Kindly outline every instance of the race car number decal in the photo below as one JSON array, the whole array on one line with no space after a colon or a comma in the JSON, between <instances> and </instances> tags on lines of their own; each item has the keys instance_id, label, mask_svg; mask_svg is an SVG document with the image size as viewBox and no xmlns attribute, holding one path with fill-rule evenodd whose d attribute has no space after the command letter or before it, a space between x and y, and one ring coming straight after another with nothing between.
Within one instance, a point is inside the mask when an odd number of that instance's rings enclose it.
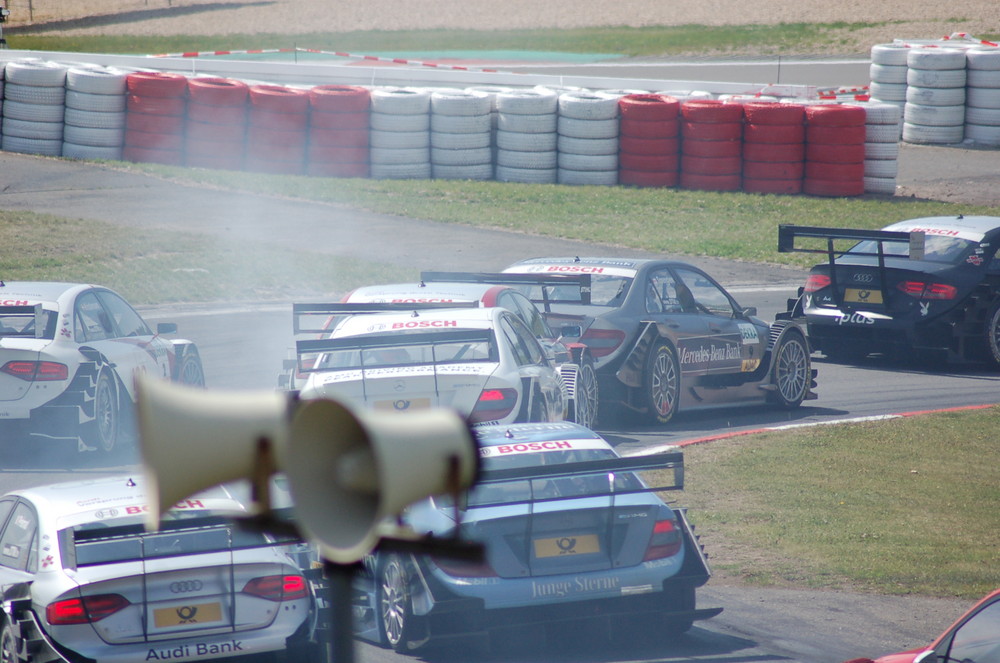
<instances>
[{"instance_id":1,"label":"race car number decal","mask_svg":"<svg viewBox=\"0 0 1000 663\"><path fill-rule=\"evenodd\" d=\"M753 324L741 323L738 326L740 330L743 344L755 344L759 342L759 338L757 328Z\"/></svg>"}]
</instances>

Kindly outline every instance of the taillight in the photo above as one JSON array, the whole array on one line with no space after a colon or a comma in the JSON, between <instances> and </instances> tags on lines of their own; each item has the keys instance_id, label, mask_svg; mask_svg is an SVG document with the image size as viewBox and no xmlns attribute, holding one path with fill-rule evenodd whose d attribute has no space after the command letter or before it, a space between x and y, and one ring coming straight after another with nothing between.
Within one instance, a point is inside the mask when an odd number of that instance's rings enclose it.
<instances>
[{"instance_id":1,"label":"taillight","mask_svg":"<svg viewBox=\"0 0 1000 663\"><path fill-rule=\"evenodd\" d=\"M957 289L953 286L940 283L927 283L919 281L903 281L896 286L900 291L912 297L923 300L953 300L957 295Z\"/></svg>"},{"instance_id":2,"label":"taillight","mask_svg":"<svg viewBox=\"0 0 1000 663\"><path fill-rule=\"evenodd\" d=\"M483 389L469 419L472 424L501 419L509 415L516 405L517 399L517 393L515 389L509 388Z\"/></svg>"},{"instance_id":3,"label":"taillight","mask_svg":"<svg viewBox=\"0 0 1000 663\"><path fill-rule=\"evenodd\" d=\"M434 562L443 572L452 577L467 578L497 577L497 573L489 563L485 561L472 561L444 558L434 558Z\"/></svg>"},{"instance_id":4,"label":"taillight","mask_svg":"<svg viewBox=\"0 0 1000 663\"><path fill-rule=\"evenodd\" d=\"M116 594L106 594L61 600L46 606L46 619L50 625L69 625L90 623L99 621L130 605L129 601L123 596Z\"/></svg>"},{"instance_id":5,"label":"taillight","mask_svg":"<svg viewBox=\"0 0 1000 663\"><path fill-rule=\"evenodd\" d=\"M308 597L308 586L304 577L300 575L275 575L251 579L244 587L241 592L271 601L284 601L300 599Z\"/></svg>"},{"instance_id":6,"label":"taillight","mask_svg":"<svg viewBox=\"0 0 1000 663\"><path fill-rule=\"evenodd\" d=\"M652 535L644 557L644 561L666 558L677 554L681 549L683 542L681 534L674 520L660 520L655 523Z\"/></svg>"},{"instance_id":7,"label":"taillight","mask_svg":"<svg viewBox=\"0 0 1000 663\"><path fill-rule=\"evenodd\" d=\"M26 381L55 381L68 379L68 367L61 363L46 361L8 361L0 370L1 372Z\"/></svg>"},{"instance_id":8,"label":"taillight","mask_svg":"<svg viewBox=\"0 0 1000 663\"><path fill-rule=\"evenodd\" d=\"M831 284L831 279L828 275L818 274L810 274L807 278L804 288L804 292L815 292L827 287Z\"/></svg>"},{"instance_id":9,"label":"taillight","mask_svg":"<svg viewBox=\"0 0 1000 663\"><path fill-rule=\"evenodd\" d=\"M614 352L625 341L625 333L619 330L611 329L597 329L591 327L580 337L579 341L587 346L594 357L604 357Z\"/></svg>"}]
</instances>

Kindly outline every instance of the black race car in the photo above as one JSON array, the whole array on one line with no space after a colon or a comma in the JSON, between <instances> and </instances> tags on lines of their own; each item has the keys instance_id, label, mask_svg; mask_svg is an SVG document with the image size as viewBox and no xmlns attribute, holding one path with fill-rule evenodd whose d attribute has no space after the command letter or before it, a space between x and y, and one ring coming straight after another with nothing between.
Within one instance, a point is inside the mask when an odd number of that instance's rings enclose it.
<instances>
[{"instance_id":1,"label":"black race car","mask_svg":"<svg viewBox=\"0 0 1000 663\"><path fill-rule=\"evenodd\" d=\"M797 298L789 301L788 311L777 317L806 323L811 346L833 360L855 361L875 352L899 359L918 355L959 362L988 362L1000 368L1000 260L994 256L1000 243L1000 216L930 217L900 221L877 231L785 225L779 227L778 252L803 251L827 255L827 261L813 267Z\"/></svg>"}]
</instances>

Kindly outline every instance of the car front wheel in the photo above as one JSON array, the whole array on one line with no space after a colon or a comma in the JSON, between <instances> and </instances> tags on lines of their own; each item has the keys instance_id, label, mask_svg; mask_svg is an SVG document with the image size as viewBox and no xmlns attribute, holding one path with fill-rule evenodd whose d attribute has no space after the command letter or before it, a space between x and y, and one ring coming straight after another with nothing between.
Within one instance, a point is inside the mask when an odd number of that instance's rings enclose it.
<instances>
[{"instance_id":1,"label":"car front wheel","mask_svg":"<svg viewBox=\"0 0 1000 663\"><path fill-rule=\"evenodd\" d=\"M792 408L799 406L807 395L811 381L811 362L805 339L796 333L788 333L777 348L773 351L772 364L772 382L776 388L770 395L773 402L783 407Z\"/></svg>"},{"instance_id":2,"label":"car front wheel","mask_svg":"<svg viewBox=\"0 0 1000 663\"><path fill-rule=\"evenodd\" d=\"M663 341L657 341L653 346L647 359L645 375L645 391L648 417L652 423L664 424L670 421L676 413L680 390L680 372L676 354L671 346Z\"/></svg>"},{"instance_id":3,"label":"car front wheel","mask_svg":"<svg viewBox=\"0 0 1000 663\"><path fill-rule=\"evenodd\" d=\"M17 654L16 635L13 626L8 622L3 625L2 631L0 631L0 663L19 663L19 658Z\"/></svg>"},{"instance_id":4,"label":"car front wheel","mask_svg":"<svg viewBox=\"0 0 1000 663\"><path fill-rule=\"evenodd\" d=\"M414 627L410 589L410 577L405 560L397 555L391 555L382 566L377 579L378 607L378 624L380 637L383 645L400 652L407 651L407 645L413 634Z\"/></svg>"},{"instance_id":5,"label":"car front wheel","mask_svg":"<svg viewBox=\"0 0 1000 663\"><path fill-rule=\"evenodd\" d=\"M984 330L987 349L987 357L994 368L1000 368L1000 302L992 307L986 321Z\"/></svg>"}]
</instances>

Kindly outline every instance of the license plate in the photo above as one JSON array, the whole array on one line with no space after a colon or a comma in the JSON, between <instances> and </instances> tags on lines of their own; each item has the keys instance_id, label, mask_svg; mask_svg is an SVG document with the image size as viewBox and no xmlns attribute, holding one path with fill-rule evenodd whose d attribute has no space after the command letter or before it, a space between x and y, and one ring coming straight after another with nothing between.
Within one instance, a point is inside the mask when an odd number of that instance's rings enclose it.
<instances>
[{"instance_id":1,"label":"license plate","mask_svg":"<svg viewBox=\"0 0 1000 663\"><path fill-rule=\"evenodd\" d=\"M882 294L880 290L863 289L853 288L847 288L845 294L844 300L848 302L859 303L883 304Z\"/></svg>"},{"instance_id":2,"label":"license plate","mask_svg":"<svg viewBox=\"0 0 1000 663\"><path fill-rule=\"evenodd\" d=\"M595 553L600 552L600 544L597 535L587 534L588 535L569 536L539 539L534 540L535 557L544 558L578 554Z\"/></svg>"},{"instance_id":3,"label":"license plate","mask_svg":"<svg viewBox=\"0 0 1000 663\"><path fill-rule=\"evenodd\" d=\"M167 608L154 609L154 624L158 628L186 625L199 625L222 621L221 603L216 602L212 603L190 604Z\"/></svg>"},{"instance_id":4,"label":"license plate","mask_svg":"<svg viewBox=\"0 0 1000 663\"><path fill-rule=\"evenodd\" d=\"M389 411L405 411L413 409L425 409L430 407L431 403L429 398L417 398L411 399L399 398L401 399L376 401L374 405L376 410Z\"/></svg>"}]
</instances>

